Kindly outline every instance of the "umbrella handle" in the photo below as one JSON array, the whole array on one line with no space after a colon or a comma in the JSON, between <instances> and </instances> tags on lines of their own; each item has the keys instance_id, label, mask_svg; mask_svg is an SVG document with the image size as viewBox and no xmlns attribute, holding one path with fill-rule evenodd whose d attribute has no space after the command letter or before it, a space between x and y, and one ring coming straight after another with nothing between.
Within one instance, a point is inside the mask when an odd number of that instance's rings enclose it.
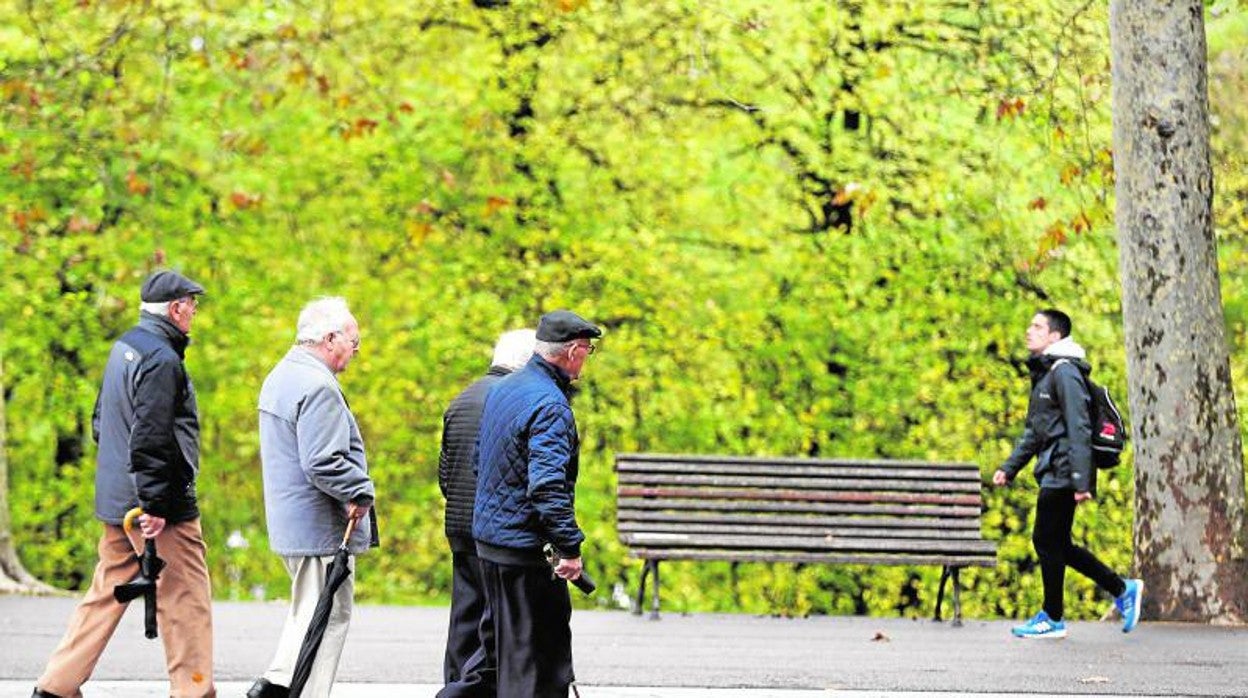
<instances>
[{"instance_id":1,"label":"umbrella handle","mask_svg":"<svg viewBox=\"0 0 1248 698\"><path fill-rule=\"evenodd\" d=\"M342 542L341 547L346 548L349 540L358 523L359 519L353 518L349 518Z\"/></svg>"},{"instance_id":2,"label":"umbrella handle","mask_svg":"<svg viewBox=\"0 0 1248 698\"><path fill-rule=\"evenodd\" d=\"M141 507L135 507L130 510L124 515L123 524L124 531L127 533L131 532L134 519L144 514L144 512Z\"/></svg>"}]
</instances>

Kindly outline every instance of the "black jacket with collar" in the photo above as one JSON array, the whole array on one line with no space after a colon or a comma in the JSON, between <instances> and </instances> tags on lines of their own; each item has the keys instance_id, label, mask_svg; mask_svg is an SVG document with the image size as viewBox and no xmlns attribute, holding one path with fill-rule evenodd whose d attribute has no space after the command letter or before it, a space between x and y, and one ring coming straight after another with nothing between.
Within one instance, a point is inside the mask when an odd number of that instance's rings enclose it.
<instances>
[{"instance_id":1,"label":"black jacket with collar","mask_svg":"<svg viewBox=\"0 0 1248 698\"><path fill-rule=\"evenodd\" d=\"M474 461L475 447L486 397L490 389L511 371L494 365L485 375L474 382L453 399L443 416L443 426L439 465L439 486L446 501L445 532L453 552L477 554L472 532L473 513L476 491L476 465Z\"/></svg>"},{"instance_id":2,"label":"black jacket with collar","mask_svg":"<svg viewBox=\"0 0 1248 698\"><path fill-rule=\"evenodd\" d=\"M93 414L93 435L98 446L96 482L96 517L109 524L120 524L127 510L140 505L146 512L174 523L198 518L196 485L199 463L199 423L195 391L182 359L190 339L166 318L143 312L139 324L113 344Z\"/></svg>"},{"instance_id":3,"label":"black jacket with collar","mask_svg":"<svg viewBox=\"0 0 1248 698\"><path fill-rule=\"evenodd\" d=\"M1034 456L1036 460L1034 472L1041 487L1049 489L1070 488L1078 492L1096 492L1096 471L1092 464L1091 437L1090 395L1086 379L1092 368L1083 358L1048 354L1030 356L1027 362L1031 375L1032 388L1024 433L1001 468L1011 481Z\"/></svg>"}]
</instances>

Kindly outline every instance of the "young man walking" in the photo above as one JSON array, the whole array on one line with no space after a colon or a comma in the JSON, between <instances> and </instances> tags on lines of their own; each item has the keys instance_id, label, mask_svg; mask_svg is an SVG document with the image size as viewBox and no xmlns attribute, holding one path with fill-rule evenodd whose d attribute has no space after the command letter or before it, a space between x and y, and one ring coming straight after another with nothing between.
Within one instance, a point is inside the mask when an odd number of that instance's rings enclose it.
<instances>
[{"instance_id":1,"label":"young man walking","mask_svg":"<svg viewBox=\"0 0 1248 698\"><path fill-rule=\"evenodd\" d=\"M1033 544L1040 561L1044 592L1044 608L1026 623L1013 628L1013 635L1022 638L1065 638L1063 588L1067 565L1087 577L1111 595L1123 619L1123 632L1130 632L1138 622L1143 589L1142 580L1120 578L1089 551L1072 543L1071 534L1076 506L1095 497L1096 472L1092 462L1090 396L1085 376L1091 371L1084 351L1071 337L1072 324L1068 315L1056 309L1044 309L1034 316L1025 334L1032 387L1024 432L1008 459L992 476L995 486L1007 486L1032 458L1036 458L1034 473L1040 485L1033 530Z\"/></svg>"}]
</instances>

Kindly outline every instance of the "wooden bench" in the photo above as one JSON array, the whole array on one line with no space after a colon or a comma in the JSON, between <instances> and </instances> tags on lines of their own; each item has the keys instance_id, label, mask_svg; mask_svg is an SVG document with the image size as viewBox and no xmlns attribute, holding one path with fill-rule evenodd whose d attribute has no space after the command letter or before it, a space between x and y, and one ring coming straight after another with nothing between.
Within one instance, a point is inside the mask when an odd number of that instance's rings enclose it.
<instances>
[{"instance_id":1,"label":"wooden bench","mask_svg":"<svg viewBox=\"0 0 1248 698\"><path fill-rule=\"evenodd\" d=\"M659 563L663 560L724 560L736 562L839 563L878 565L942 565L934 619L940 621L946 582L952 577L953 626L961 625L959 570L968 566L993 567L996 563L996 543L981 539L981 478L975 464L885 460L771 458L642 454L617 454L615 467L618 477L618 534L632 556L644 560L634 613L641 614L648 576L653 576L652 620L659 617L660 596Z\"/></svg>"}]
</instances>

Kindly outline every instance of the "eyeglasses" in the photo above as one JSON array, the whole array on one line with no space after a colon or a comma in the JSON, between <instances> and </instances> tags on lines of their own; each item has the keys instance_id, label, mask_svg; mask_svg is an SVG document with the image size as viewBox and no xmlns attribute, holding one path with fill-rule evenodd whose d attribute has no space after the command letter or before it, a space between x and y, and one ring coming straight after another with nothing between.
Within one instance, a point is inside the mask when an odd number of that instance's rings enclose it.
<instances>
[{"instance_id":1,"label":"eyeglasses","mask_svg":"<svg viewBox=\"0 0 1248 698\"><path fill-rule=\"evenodd\" d=\"M576 344L573 346L585 349L587 355L595 353L596 349L596 345L589 343L584 344Z\"/></svg>"},{"instance_id":2,"label":"eyeglasses","mask_svg":"<svg viewBox=\"0 0 1248 698\"><path fill-rule=\"evenodd\" d=\"M358 335L353 338L349 338L345 332L338 332L340 333L335 333L337 337L347 338L349 343L354 351L358 351L360 347L361 343L361 339Z\"/></svg>"}]
</instances>

